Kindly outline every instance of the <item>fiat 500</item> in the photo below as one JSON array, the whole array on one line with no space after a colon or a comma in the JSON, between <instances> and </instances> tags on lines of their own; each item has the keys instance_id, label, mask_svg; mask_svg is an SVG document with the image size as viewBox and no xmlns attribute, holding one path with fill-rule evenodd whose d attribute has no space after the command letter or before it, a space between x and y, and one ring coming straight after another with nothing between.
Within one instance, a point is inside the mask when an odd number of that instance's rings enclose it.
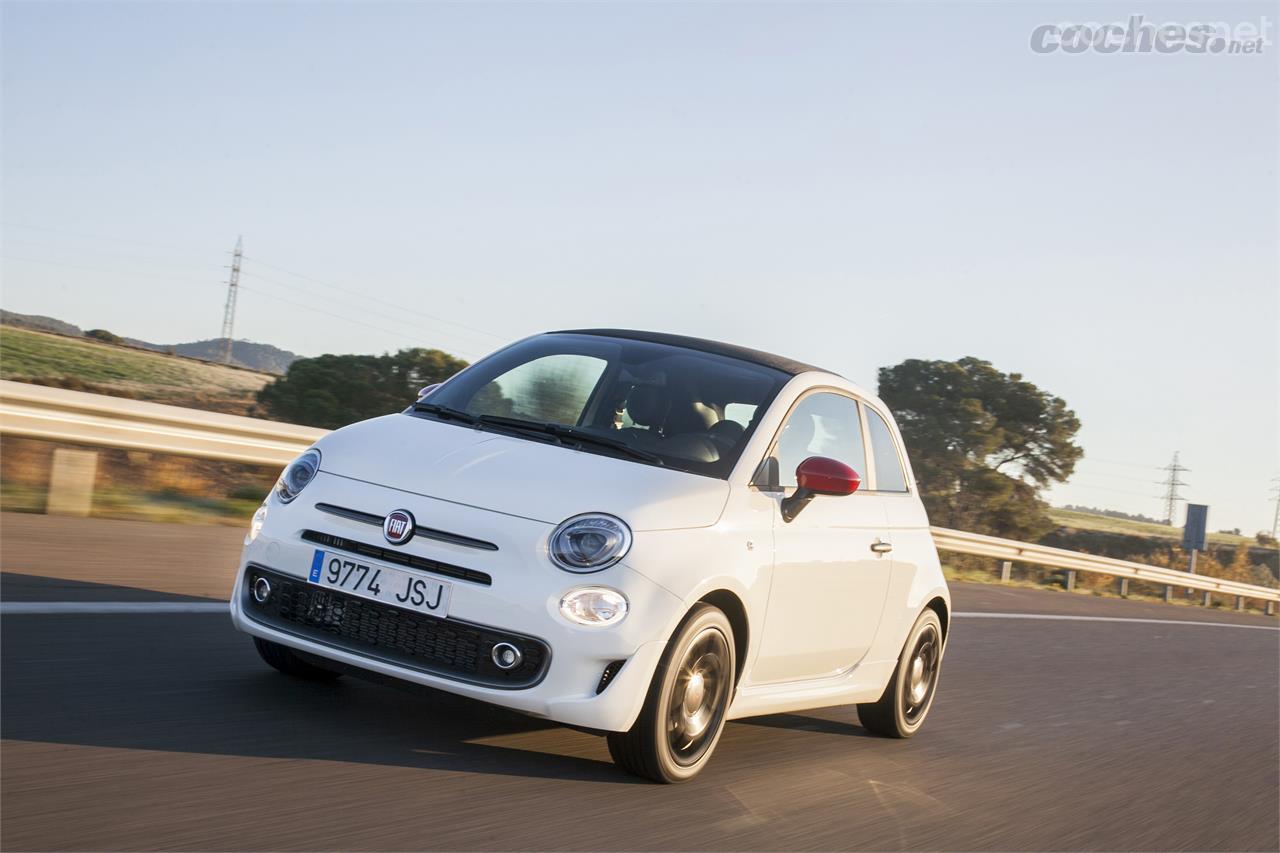
<instances>
[{"instance_id":1,"label":"fiat 500","mask_svg":"<svg viewBox=\"0 0 1280 853\"><path fill-rule=\"evenodd\" d=\"M728 719L854 704L862 727L881 735L905 739L919 730L934 700L949 624L950 599L899 432L882 401L832 372L746 348L679 336L615 330L577 330L539 335L516 342L422 393L406 410L330 432L288 466L251 523L231 604L234 624L251 635L265 662L288 675L316 680L372 671L603 734L617 765L661 783L688 780L705 767Z\"/></svg>"}]
</instances>

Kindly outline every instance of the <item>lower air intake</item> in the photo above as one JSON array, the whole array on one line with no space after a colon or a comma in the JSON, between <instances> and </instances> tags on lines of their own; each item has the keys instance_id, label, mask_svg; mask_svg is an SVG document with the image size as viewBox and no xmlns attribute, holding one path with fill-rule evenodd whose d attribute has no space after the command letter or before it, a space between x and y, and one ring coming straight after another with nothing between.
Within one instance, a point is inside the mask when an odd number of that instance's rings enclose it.
<instances>
[{"instance_id":1,"label":"lower air intake","mask_svg":"<svg viewBox=\"0 0 1280 853\"><path fill-rule=\"evenodd\" d=\"M443 619L393 607L306 583L302 580L252 565L248 570L242 598L245 613L255 621L284 632L330 646L424 672L488 686L512 689L533 686L545 675L551 653L541 640L452 619ZM504 643L519 649L521 659L518 665L504 670L494 663L493 648ZM270 584L270 596L260 603L249 592L261 578Z\"/></svg>"},{"instance_id":2,"label":"lower air intake","mask_svg":"<svg viewBox=\"0 0 1280 853\"><path fill-rule=\"evenodd\" d=\"M623 660L617 660L609 663L605 668L596 689L597 695L603 692L611 683L625 663Z\"/></svg>"}]
</instances>

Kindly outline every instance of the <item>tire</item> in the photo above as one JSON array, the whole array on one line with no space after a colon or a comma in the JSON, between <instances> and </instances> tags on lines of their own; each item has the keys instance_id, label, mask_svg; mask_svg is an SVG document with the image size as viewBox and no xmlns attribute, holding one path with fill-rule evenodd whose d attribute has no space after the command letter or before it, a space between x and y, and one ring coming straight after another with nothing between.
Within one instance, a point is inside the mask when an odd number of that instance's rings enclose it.
<instances>
[{"instance_id":1,"label":"tire","mask_svg":"<svg viewBox=\"0 0 1280 853\"><path fill-rule=\"evenodd\" d=\"M857 705L858 718L864 728L883 737L910 738L921 728L931 707L938 686L943 650L943 638L940 618L932 608L926 608L917 619L903 648L892 678L877 702Z\"/></svg>"},{"instance_id":2,"label":"tire","mask_svg":"<svg viewBox=\"0 0 1280 853\"><path fill-rule=\"evenodd\" d=\"M312 681L332 681L341 677L341 673L312 664L287 647L255 636L253 640L258 653L267 664L284 674Z\"/></svg>"},{"instance_id":3,"label":"tire","mask_svg":"<svg viewBox=\"0 0 1280 853\"><path fill-rule=\"evenodd\" d=\"M733 694L736 668L732 629L725 613L709 604L700 604L691 611L674 634L654 674L646 701L637 721L629 731L607 734L609 753L618 766L635 775L662 783L676 783L692 779L708 763L723 730L727 710Z\"/></svg>"}]
</instances>

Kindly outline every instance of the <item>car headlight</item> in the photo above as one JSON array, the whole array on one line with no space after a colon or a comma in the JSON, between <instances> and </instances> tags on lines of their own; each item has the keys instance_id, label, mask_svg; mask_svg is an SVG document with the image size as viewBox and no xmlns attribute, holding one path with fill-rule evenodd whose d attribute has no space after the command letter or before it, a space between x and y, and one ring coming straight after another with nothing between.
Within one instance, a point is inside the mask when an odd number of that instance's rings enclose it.
<instances>
[{"instance_id":1,"label":"car headlight","mask_svg":"<svg viewBox=\"0 0 1280 853\"><path fill-rule=\"evenodd\" d=\"M573 517L561 523L553 532L549 540L549 557L559 568L572 572L593 572L607 568L623 558L631 547L632 535L630 529L618 518L606 514L590 513Z\"/></svg>"},{"instance_id":2,"label":"car headlight","mask_svg":"<svg viewBox=\"0 0 1280 853\"><path fill-rule=\"evenodd\" d=\"M251 520L250 528L244 540L245 545L251 544L257 537L261 531L266 519L268 511L268 507L265 501L256 511Z\"/></svg>"},{"instance_id":3,"label":"car headlight","mask_svg":"<svg viewBox=\"0 0 1280 853\"><path fill-rule=\"evenodd\" d=\"M320 450L313 448L305 452L286 467L276 485L276 492L281 501L285 503L291 502L315 476L319 469L321 458Z\"/></svg>"},{"instance_id":4,"label":"car headlight","mask_svg":"<svg viewBox=\"0 0 1280 853\"><path fill-rule=\"evenodd\" d=\"M561 614L567 619L578 624L590 626L603 626L620 622L628 613L628 601L621 592L602 587L582 587L570 591L561 599L559 607Z\"/></svg>"}]
</instances>

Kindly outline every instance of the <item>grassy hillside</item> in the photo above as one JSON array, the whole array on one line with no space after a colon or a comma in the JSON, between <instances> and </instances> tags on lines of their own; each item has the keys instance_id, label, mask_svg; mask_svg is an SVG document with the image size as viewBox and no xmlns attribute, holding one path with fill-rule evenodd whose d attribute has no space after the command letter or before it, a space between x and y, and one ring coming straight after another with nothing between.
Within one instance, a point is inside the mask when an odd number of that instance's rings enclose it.
<instances>
[{"instance_id":1,"label":"grassy hillside","mask_svg":"<svg viewBox=\"0 0 1280 853\"><path fill-rule=\"evenodd\" d=\"M231 364L251 370L283 374L298 355L271 345L242 340L233 340L231 346ZM108 330L99 329L94 332L106 332L112 336L106 342L127 344L134 347L166 354L176 354L206 361L221 362L227 339L219 338L183 343L159 344L125 336L116 336ZM31 315L0 309L0 325L53 333L76 338L86 337L87 333L76 325L54 318L41 315ZM97 334L88 336L103 338Z\"/></svg>"},{"instance_id":2,"label":"grassy hillside","mask_svg":"<svg viewBox=\"0 0 1280 853\"><path fill-rule=\"evenodd\" d=\"M0 378L236 414L247 414L256 392L273 379L272 375L244 369L204 363L186 358L102 343L88 339L73 338L5 326L0 328Z\"/></svg>"},{"instance_id":3,"label":"grassy hillside","mask_svg":"<svg viewBox=\"0 0 1280 853\"><path fill-rule=\"evenodd\" d=\"M1063 527L1081 530L1088 530L1137 536L1176 540L1181 541L1183 530L1179 528L1127 519L1117 518L1070 510L1051 508L1049 514L1053 521ZM1225 533L1209 533L1208 540L1213 544L1234 546L1241 543L1256 545L1256 540L1252 537L1241 536Z\"/></svg>"}]
</instances>

